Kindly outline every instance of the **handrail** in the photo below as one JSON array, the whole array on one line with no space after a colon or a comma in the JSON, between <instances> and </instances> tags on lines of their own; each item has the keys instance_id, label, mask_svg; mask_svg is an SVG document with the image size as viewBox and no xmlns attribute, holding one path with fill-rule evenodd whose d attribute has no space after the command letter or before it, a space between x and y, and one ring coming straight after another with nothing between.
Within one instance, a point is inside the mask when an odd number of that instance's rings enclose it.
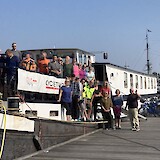
<instances>
[{"instance_id":1,"label":"handrail","mask_svg":"<svg viewBox=\"0 0 160 160\"><path fill-rule=\"evenodd\" d=\"M4 145L5 141L6 131L6 109L4 105L0 106L0 108L4 110L4 114L3 119L4 121L3 122L4 126L3 135L1 147L0 154L0 159L1 159L3 152ZM0 101L2 104L2 100L0 100Z\"/></svg>"}]
</instances>

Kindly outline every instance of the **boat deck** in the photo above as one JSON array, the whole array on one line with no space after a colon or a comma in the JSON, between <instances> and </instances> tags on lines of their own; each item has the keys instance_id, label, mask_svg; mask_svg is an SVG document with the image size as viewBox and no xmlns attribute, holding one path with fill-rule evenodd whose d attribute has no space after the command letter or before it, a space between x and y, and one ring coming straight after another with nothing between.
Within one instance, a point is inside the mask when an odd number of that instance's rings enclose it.
<instances>
[{"instance_id":1,"label":"boat deck","mask_svg":"<svg viewBox=\"0 0 160 160\"><path fill-rule=\"evenodd\" d=\"M24 157L19 158L19 160L92 160L107 160L105 159L112 160L133 160L137 159L144 160L159 160L160 158L160 118L150 117L147 121L141 119L141 129L139 132L135 131L131 131L130 125L129 121L122 122L122 130L104 130L100 129L86 135L81 136L60 144L56 145L44 150L35 153Z\"/></svg>"}]
</instances>

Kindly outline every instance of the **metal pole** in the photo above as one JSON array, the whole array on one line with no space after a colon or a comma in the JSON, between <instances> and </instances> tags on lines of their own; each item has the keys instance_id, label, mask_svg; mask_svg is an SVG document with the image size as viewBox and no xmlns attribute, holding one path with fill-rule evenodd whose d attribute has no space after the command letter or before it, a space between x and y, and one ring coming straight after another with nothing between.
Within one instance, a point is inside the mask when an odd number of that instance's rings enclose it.
<instances>
[{"instance_id":1,"label":"metal pole","mask_svg":"<svg viewBox=\"0 0 160 160\"><path fill-rule=\"evenodd\" d=\"M146 34L146 43L147 57L147 73L150 74L151 70L151 66L149 60L149 50L148 37L148 32L152 32L151 31L147 29Z\"/></svg>"},{"instance_id":2,"label":"metal pole","mask_svg":"<svg viewBox=\"0 0 160 160\"><path fill-rule=\"evenodd\" d=\"M149 59L149 51L148 38L148 34L146 32L146 42L147 56L147 73L150 74L150 70Z\"/></svg>"}]
</instances>

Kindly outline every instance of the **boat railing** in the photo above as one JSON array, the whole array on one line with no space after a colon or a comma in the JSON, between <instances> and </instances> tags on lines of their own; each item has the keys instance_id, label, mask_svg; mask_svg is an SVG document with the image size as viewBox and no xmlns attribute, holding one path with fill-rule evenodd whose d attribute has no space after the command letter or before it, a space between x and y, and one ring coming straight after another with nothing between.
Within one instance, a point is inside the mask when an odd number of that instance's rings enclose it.
<instances>
[{"instance_id":1,"label":"boat railing","mask_svg":"<svg viewBox=\"0 0 160 160\"><path fill-rule=\"evenodd\" d=\"M21 97L25 98L26 101L48 102L57 102L59 91L59 87L63 84L64 80L63 78L57 78L53 76L47 75L42 74L37 72L32 72L28 71L18 68L16 68L16 73L11 80L11 83L7 82L8 77L7 76L6 72L6 68L0 68L0 92L1 92L3 96L3 100L7 100L7 97L20 95ZM10 92L11 90L11 94Z\"/></svg>"}]
</instances>

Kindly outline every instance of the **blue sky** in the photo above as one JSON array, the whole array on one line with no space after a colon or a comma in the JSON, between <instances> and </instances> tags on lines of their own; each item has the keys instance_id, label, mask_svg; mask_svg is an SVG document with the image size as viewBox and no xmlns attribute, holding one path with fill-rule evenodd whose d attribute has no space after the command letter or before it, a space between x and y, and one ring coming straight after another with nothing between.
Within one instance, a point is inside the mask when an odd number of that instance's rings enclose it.
<instances>
[{"instance_id":1,"label":"blue sky","mask_svg":"<svg viewBox=\"0 0 160 160\"><path fill-rule=\"evenodd\" d=\"M149 56L153 67L152 71L160 72L160 16L160 0L0 0L0 48L3 51L11 47L11 42L17 42L18 50L25 49L52 48L55 46L57 48L79 48L88 51L93 51L97 53L105 50L109 55L109 59L104 61L123 66L126 64L132 69L140 71L144 71L146 62L145 37L147 27L151 32L149 34L150 55ZM99 53L96 57L97 61L103 61L103 56Z\"/></svg>"}]
</instances>

